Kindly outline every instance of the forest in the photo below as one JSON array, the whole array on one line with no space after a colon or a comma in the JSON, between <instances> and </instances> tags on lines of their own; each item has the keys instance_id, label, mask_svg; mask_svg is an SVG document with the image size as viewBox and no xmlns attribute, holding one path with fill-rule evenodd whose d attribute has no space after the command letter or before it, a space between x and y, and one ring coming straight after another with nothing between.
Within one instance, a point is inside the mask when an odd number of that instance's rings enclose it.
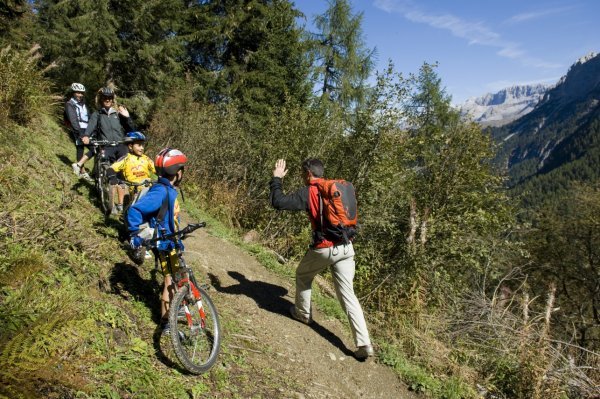
<instances>
[{"instance_id":1,"label":"forest","mask_svg":"<svg viewBox=\"0 0 600 399\"><path fill-rule=\"evenodd\" d=\"M107 84L115 88L118 102L127 106L139 128L149 137L149 156L165 145L183 149L190 161L184 190L187 198L241 234L256 231L262 244L290 262L301 258L311 233L305 215L273 211L268 202L268 184L276 159L285 158L290 171L284 183L287 190L301 185L300 163L309 156L323 159L327 177L349 179L357 188L360 227L355 243L358 264L355 287L375 336L389 349L443 379L455 379L465 386L456 397L479 397L474 387L480 383L497 398L588 398L600 396L600 197L597 170L585 173L567 158L559 178L545 177L561 189L551 190L538 181L514 181L496 159L502 150L489 131L468 120L455 109L434 64L425 63L415 72L398 71L390 61L386 70L374 71L376 49L365 46L358 5L346 0L329 0L326 13L316 16L312 25L290 0L11 0L0 3L0 94L4 106L0 112L0 130L6 135L17 126L39 127L41 114L62 120L62 108L72 82L85 84L87 104L94 107L94 92ZM6 253L1 255L0 276L12 270ZM586 126L598 134L598 113ZM10 238L5 228L0 228L5 252ZM7 323L12 313L0 309L0 321ZM11 289L0 284L0 301ZM0 175L12 176L8 166L2 166Z\"/></svg>"}]
</instances>

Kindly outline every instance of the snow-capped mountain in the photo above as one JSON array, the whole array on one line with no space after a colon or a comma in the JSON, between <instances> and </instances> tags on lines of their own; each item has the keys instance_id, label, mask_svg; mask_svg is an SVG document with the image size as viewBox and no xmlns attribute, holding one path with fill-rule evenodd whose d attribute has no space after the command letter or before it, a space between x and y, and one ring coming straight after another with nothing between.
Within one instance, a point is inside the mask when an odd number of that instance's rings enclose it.
<instances>
[{"instance_id":1,"label":"snow-capped mountain","mask_svg":"<svg viewBox=\"0 0 600 399\"><path fill-rule=\"evenodd\" d=\"M500 126L508 123L530 112L538 103L542 99L544 95L553 85L535 84L537 85L525 85L513 86L502 90L496 93L489 93L483 96L469 99L459 108L464 115L469 115L473 120L483 125L490 126Z\"/></svg>"}]
</instances>

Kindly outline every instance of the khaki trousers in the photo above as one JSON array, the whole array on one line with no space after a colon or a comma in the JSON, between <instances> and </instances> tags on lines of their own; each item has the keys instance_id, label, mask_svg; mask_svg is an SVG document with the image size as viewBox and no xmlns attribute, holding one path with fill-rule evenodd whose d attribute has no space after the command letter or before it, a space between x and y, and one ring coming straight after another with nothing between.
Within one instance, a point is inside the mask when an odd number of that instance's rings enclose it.
<instances>
[{"instance_id":1,"label":"khaki trousers","mask_svg":"<svg viewBox=\"0 0 600 399\"><path fill-rule=\"evenodd\" d=\"M351 243L345 246L341 244L330 248L309 249L301 261L296 271L296 290L295 305L298 313L308 318L311 313L311 289L312 283L317 274L326 268L331 266L336 293L343 310L348 318L356 346L362 346L371 344L364 315L360 304L354 292L353 283L355 272L354 250Z\"/></svg>"}]
</instances>

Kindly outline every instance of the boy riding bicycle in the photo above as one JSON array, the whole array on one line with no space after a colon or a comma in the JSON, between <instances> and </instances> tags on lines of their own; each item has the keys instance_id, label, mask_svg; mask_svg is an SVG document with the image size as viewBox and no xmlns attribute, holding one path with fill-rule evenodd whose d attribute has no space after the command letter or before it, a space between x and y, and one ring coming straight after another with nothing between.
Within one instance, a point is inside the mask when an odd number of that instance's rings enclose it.
<instances>
[{"instance_id":1,"label":"boy riding bicycle","mask_svg":"<svg viewBox=\"0 0 600 399\"><path fill-rule=\"evenodd\" d=\"M153 162L148 156L144 154L144 148L146 140L145 135L138 131L134 131L126 134L124 142L128 147L129 153L111 165L110 170L121 174L126 182L140 184L150 180L152 176L156 174L156 170ZM139 190L139 186L130 186L128 203L133 204L143 192ZM118 190L118 200L116 206L117 213L123 211L124 198L126 194L124 190Z\"/></svg>"},{"instance_id":2,"label":"boy riding bicycle","mask_svg":"<svg viewBox=\"0 0 600 399\"><path fill-rule=\"evenodd\" d=\"M163 235L174 233L179 223L178 212L176 202L178 193L176 188L181 183L187 158L182 152L176 149L166 148L159 152L155 161L155 166L159 179L141 199L130 206L126 215L126 219L130 236L130 245L132 249L140 249L145 239L149 239L147 229L143 229L143 224L147 223L153 231L153 235L159 238ZM168 316L169 305L173 297L174 289L170 272L166 266L167 262L161 262L164 279L164 283L161 301L161 323L164 335L169 333ZM173 243L168 240L162 241L158 240L156 250L161 255L170 253L173 249Z\"/></svg>"}]
</instances>

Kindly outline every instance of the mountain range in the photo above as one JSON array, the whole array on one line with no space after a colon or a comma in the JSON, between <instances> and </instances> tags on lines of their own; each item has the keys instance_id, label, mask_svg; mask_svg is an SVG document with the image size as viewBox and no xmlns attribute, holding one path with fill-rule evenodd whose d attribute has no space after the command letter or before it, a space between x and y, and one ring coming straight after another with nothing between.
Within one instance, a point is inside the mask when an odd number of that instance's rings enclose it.
<instances>
[{"instance_id":1,"label":"mountain range","mask_svg":"<svg viewBox=\"0 0 600 399\"><path fill-rule=\"evenodd\" d=\"M552 86L550 85L536 84L534 85L519 85L506 88L498 92L485 94L485 96L470 98L464 102L460 107L461 113L470 117L475 121L484 126L501 126L521 117L533 110L544 95Z\"/></svg>"},{"instance_id":2,"label":"mountain range","mask_svg":"<svg viewBox=\"0 0 600 399\"><path fill-rule=\"evenodd\" d=\"M541 192L548 193L565 192L573 181L592 181L600 179L600 56L595 53L591 53L575 62L555 86L549 88L530 112L504 126L491 128L492 135L498 144L498 163L507 170L510 178L509 184L536 195Z\"/></svg>"}]
</instances>

